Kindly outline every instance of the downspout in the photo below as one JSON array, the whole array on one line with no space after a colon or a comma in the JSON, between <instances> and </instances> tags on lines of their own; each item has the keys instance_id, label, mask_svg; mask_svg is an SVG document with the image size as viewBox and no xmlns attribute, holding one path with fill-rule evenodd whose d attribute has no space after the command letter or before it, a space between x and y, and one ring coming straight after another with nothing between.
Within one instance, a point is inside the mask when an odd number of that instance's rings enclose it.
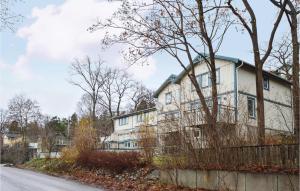
<instances>
[{"instance_id":1,"label":"downspout","mask_svg":"<svg viewBox=\"0 0 300 191\"><path fill-rule=\"evenodd\" d=\"M239 121L238 120L238 100L239 96L238 83L239 78L238 77L238 69L242 67L244 63L245 62L241 61L243 63L240 66L235 67L235 83L234 81L235 85L234 83L235 87L235 122ZM236 64L234 65L236 66Z\"/></svg>"}]
</instances>

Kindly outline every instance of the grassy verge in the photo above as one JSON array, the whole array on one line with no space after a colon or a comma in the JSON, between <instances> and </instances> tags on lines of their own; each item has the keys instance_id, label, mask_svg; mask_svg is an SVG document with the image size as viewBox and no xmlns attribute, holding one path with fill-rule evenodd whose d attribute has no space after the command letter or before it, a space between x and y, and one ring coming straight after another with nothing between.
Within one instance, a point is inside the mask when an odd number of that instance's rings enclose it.
<instances>
[{"instance_id":1,"label":"grassy verge","mask_svg":"<svg viewBox=\"0 0 300 191\"><path fill-rule=\"evenodd\" d=\"M29 169L48 174L58 176L64 176L83 183L99 186L108 190L121 191L182 191L203 191L203 189L192 189L180 187L173 185L165 185L159 183L158 179L151 179L147 178L150 173L153 172L153 168L146 167L142 168L136 168L128 169L124 171L120 172L113 172L109 170L101 168L86 168L65 162L61 159L34 159L26 163L21 166L23 168Z\"/></svg>"}]
</instances>

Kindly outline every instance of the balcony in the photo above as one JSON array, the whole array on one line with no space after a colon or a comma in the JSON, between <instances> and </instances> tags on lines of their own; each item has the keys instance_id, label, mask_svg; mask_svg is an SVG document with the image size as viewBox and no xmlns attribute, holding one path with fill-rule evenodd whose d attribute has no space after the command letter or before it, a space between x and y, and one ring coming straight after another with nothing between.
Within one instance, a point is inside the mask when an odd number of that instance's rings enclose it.
<instances>
[{"instance_id":1,"label":"balcony","mask_svg":"<svg viewBox=\"0 0 300 191\"><path fill-rule=\"evenodd\" d=\"M182 111L181 115L176 116L178 117L173 117L169 118L167 117L163 119L158 121L158 125L161 126L168 126L172 127L177 126L188 126L194 126L207 124L204 113L201 109L194 109L192 110L186 110ZM235 124L236 120L235 113L235 109L236 108L225 105L219 105L217 118L217 122L220 123Z\"/></svg>"}]
</instances>

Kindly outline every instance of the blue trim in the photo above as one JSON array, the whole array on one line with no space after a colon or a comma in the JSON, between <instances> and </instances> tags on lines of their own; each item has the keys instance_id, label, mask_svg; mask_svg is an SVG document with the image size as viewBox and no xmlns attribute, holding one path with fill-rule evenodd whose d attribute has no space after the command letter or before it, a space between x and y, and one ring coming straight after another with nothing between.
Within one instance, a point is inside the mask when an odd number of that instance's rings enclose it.
<instances>
[{"instance_id":1,"label":"blue trim","mask_svg":"<svg viewBox=\"0 0 300 191\"><path fill-rule=\"evenodd\" d=\"M264 98L264 101L279 105L284 106L282 107L293 108L291 107L293 106L289 105L275 101L268 99ZM256 97L256 95L255 95L241 91L237 92L240 94L241 94L251 97L257 98Z\"/></svg>"},{"instance_id":2,"label":"blue trim","mask_svg":"<svg viewBox=\"0 0 300 191\"><path fill-rule=\"evenodd\" d=\"M235 112L235 122L237 122L238 114L238 110L237 108L238 104L237 95L238 97L237 92L237 67L236 63L233 64L234 74L234 96Z\"/></svg>"},{"instance_id":3,"label":"blue trim","mask_svg":"<svg viewBox=\"0 0 300 191\"><path fill-rule=\"evenodd\" d=\"M180 113L180 110L173 110L171 111L161 112L158 114L167 114L176 113Z\"/></svg>"},{"instance_id":4,"label":"blue trim","mask_svg":"<svg viewBox=\"0 0 300 191\"><path fill-rule=\"evenodd\" d=\"M232 91L229 91L217 94L218 98L220 96L231 94L234 93L233 89ZM199 101L200 99L199 98L191 101L181 102L181 104L187 104ZM212 97L213 96L209 96L205 97L205 99L211 99Z\"/></svg>"},{"instance_id":5,"label":"blue trim","mask_svg":"<svg viewBox=\"0 0 300 191\"><path fill-rule=\"evenodd\" d=\"M171 74L163 83L154 93L154 95L153 93L154 98L158 98L158 96L161 92L168 84L173 83L176 78L176 75L175 74Z\"/></svg>"},{"instance_id":6,"label":"blue trim","mask_svg":"<svg viewBox=\"0 0 300 191\"><path fill-rule=\"evenodd\" d=\"M174 83L179 83L183 77L187 74L188 71L190 71L192 66L190 65L189 65L185 68L188 70L183 70L178 76L177 74L176 80L175 78ZM229 61L229 62L238 63L240 60L236 58L223 56L219 55L215 55L215 59ZM193 59L194 65L200 64L199 63L204 60L203 59L202 56L198 55L194 60ZM206 57L207 58L209 58L209 55L207 54L200 54Z\"/></svg>"},{"instance_id":7,"label":"blue trim","mask_svg":"<svg viewBox=\"0 0 300 191\"><path fill-rule=\"evenodd\" d=\"M116 120L114 119L119 119L124 117L128 117L136 115L149 113L153 111L156 111L156 108L154 107L152 108L150 108L142 110L136 111L129 113L117 116L112 118L112 119Z\"/></svg>"}]
</instances>

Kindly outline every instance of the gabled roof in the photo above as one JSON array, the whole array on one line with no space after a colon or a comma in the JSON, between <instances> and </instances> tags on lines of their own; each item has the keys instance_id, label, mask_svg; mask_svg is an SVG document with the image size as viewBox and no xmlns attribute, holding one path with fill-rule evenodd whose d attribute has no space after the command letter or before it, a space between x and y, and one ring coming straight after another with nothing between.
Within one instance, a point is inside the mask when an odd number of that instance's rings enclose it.
<instances>
[{"instance_id":1,"label":"gabled roof","mask_svg":"<svg viewBox=\"0 0 300 191\"><path fill-rule=\"evenodd\" d=\"M12 139L21 137L21 134L19 133L4 133L4 135L8 138Z\"/></svg>"},{"instance_id":2,"label":"gabled roof","mask_svg":"<svg viewBox=\"0 0 300 191\"><path fill-rule=\"evenodd\" d=\"M187 70L184 70L178 75L177 76L173 74L169 76L165 82L155 91L154 96L156 99L160 93L170 82L179 84L182 79L191 69L191 65L186 66ZM248 69L252 71L255 71L255 66L237 58L219 55L215 55L215 58L218 60L222 60L234 63L236 66L240 66L246 69ZM292 83L285 79L270 72L263 70L263 74L273 79L286 84L291 85L291 84ZM195 57L193 61L195 65L199 64L200 62L204 60L203 57L204 56L208 58L208 54L203 54L196 57Z\"/></svg>"},{"instance_id":3,"label":"gabled roof","mask_svg":"<svg viewBox=\"0 0 300 191\"><path fill-rule=\"evenodd\" d=\"M121 118L135 115L149 112L154 111L156 111L156 108L154 107L146 109L142 110L136 111L130 113L124 114L117 116L113 117L113 119L117 119Z\"/></svg>"},{"instance_id":4,"label":"gabled roof","mask_svg":"<svg viewBox=\"0 0 300 191\"><path fill-rule=\"evenodd\" d=\"M163 83L159 88L155 91L153 96L155 97L153 98L157 98L159 94L168 84L173 83L174 83L174 82L177 77L175 74L171 74Z\"/></svg>"},{"instance_id":5,"label":"gabled roof","mask_svg":"<svg viewBox=\"0 0 300 191\"><path fill-rule=\"evenodd\" d=\"M240 60L236 58L224 56L219 55L215 55L215 58L219 60L223 60L235 63L238 63ZM183 77L187 74L187 71L189 72L191 69L191 65L186 66L187 70L188 71L184 70L177 76L177 77L174 81L174 83L179 83ZM203 57L203 56L208 57L208 55L206 54L201 54L203 55L198 55L195 59L194 57L193 63L196 65L200 63L200 62L204 60Z\"/></svg>"},{"instance_id":6,"label":"gabled roof","mask_svg":"<svg viewBox=\"0 0 300 191\"><path fill-rule=\"evenodd\" d=\"M263 74L264 76L268 76L269 78L277 81L281 83L283 83L290 86L292 83L289 81L271 72L264 70L263 69ZM236 66L241 66L242 68L247 69L251 71L255 72L255 66L244 61L240 60L240 62L236 64L238 65Z\"/></svg>"}]
</instances>

